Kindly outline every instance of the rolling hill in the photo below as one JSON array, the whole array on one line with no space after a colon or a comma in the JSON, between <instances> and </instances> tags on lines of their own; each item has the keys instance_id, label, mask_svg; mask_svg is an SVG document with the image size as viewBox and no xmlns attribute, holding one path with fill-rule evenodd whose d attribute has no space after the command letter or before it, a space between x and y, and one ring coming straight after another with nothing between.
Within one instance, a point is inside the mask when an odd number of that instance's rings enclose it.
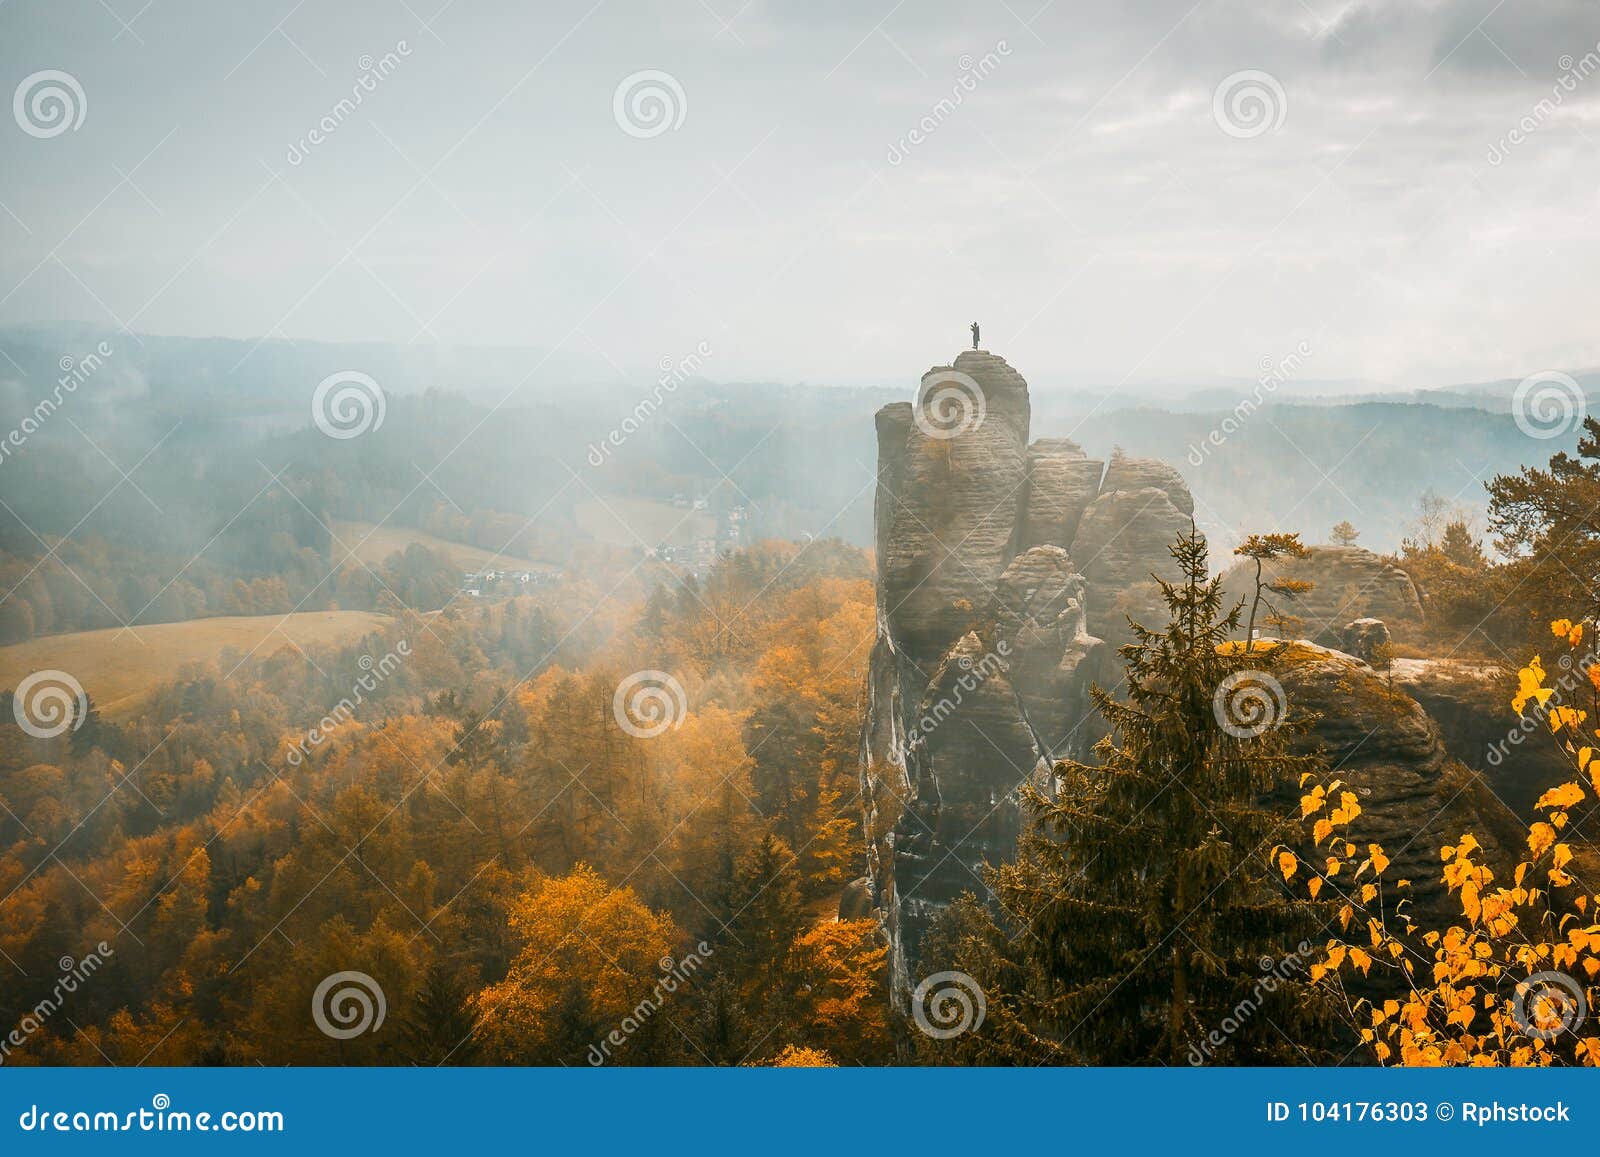
<instances>
[{"instance_id":1,"label":"rolling hill","mask_svg":"<svg viewBox=\"0 0 1600 1157\"><path fill-rule=\"evenodd\" d=\"M226 649L267 654L284 646L299 648L348 642L381 627L388 617L365 611L323 611L279 615L220 617L140 627L126 631L116 628L47 636L0 648L0 688L12 689L29 674L42 669L64 670L79 682L107 717L126 716L136 711L146 695L158 685L177 676L184 664L217 660Z\"/></svg>"}]
</instances>

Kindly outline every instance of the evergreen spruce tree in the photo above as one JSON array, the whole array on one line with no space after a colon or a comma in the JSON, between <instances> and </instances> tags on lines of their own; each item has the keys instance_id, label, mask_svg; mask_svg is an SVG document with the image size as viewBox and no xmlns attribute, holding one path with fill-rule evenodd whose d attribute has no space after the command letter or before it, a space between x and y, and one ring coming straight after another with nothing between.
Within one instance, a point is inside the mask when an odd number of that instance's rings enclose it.
<instances>
[{"instance_id":1,"label":"evergreen spruce tree","mask_svg":"<svg viewBox=\"0 0 1600 1157\"><path fill-rule=\"evenodd\" d=\"M748 1058L750 1050L763 1042L760 1034L756 1033L736 985L725 972L718 971L702 983L698 982L691 994L691 1013L678 1027L683 1043L682 1063L693 1065L731 1066L740 1064Z\"/></svg>"},{"instance_id":2,"label":"evergreen spruce tree","mask_svg":"<svg viewBox=\"0 0 1600 1157\"><path fill-rule=\"evenodd\" d=\"M1271 673L1287 661L1287 646L1245 647L1227 640L1240 627L1240 607L1224 613L1220 580L1208 580L1205 542L1193 527L1171 549L1183 578L1160 586L1171 620L1161 632L1132 623L1133 642L1123 647L1128 687L1125 701L1096 686L1092 701L1112 730L1095 748L1097 763L1057 763L1057 791L1028 790L1025 803L1034 821L1020 842L1018 860L993 872L993 888L1013 934L1005 972L1014 991L990 994L992 1027L983 1036L1008 1059L1106 1064L1305 1063L1318 1051L1303 1044L1325 1039L1304 981L1306 964L1286 966L1303 941L1317 941L1327 915L1319 905L1293 897L1276 870L1280 846L1296 842L1293 804L1272 807L1265 798L1317 765L1315 757L1291 754L1288 744L1294 725Z\"/></svg>"},{"instance_id":3,"label":"evergreen spruce tree","mask_svg":"<svg viewBox=\"0 0 1600 1157\"><path fill-rule=\"evenodd\" d=\"M788 985L793 979L787 965L794 940L807 927L794 854L781 839L769 832L741 858L734 886L734 912L718 950L725 971L745 993L766 993L764 1013L779 1014L786 1010Z\"/></svg>"},{"instance_id":4,"label":"evergreen spruce tree","mask_svg":"<svg viewBox=\"0 0 1600 1157\"><path fill-rule=\"evenodd\" d=\"M417 1065L470 1065L478 1059L481 1050L474 1033L477 1018L469 1005L470 990L462 983L455 970L443 960L435 960L429 965L420 988L399 1026L403 1055L409 1063Z\"/></svg>"}]
</instances>

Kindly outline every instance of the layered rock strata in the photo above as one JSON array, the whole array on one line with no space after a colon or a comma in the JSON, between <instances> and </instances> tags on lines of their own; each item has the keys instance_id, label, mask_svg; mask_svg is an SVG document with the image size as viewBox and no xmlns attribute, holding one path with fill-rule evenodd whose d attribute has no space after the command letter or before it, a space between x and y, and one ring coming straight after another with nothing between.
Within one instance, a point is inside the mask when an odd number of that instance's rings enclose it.
<instances>
[{"instance_id":1,"label":"layered rock strata","mask_svg":"<svg viewBox=\"0 0 1600 1157\"><path fill-rule=\"evenodd\" d=\"M1087 699L1090 682L1114 683L1120 669L1108 640L1122 637L1122 613L1148 601L1151 573L1173 574L1169 546L1190 524L1193 501L1178 472L1162 463L1114 454L1108 462L1090 458L1071 440L1043 439L1030 443L1028 384L1003 359L986 351L969 351L924 375L917 402L887 405L877 415L879 457L876 526L878 578L877 636L869 667L862 759L869 842L868 890L889 934L895 995L902 1003L913 984L917 945L933 918L963 891L986 894L982 868L1011 857L1022 825L1017 792L1031 777L1045 783L1051 763L1063 757L1085 758L1100 733Z\"/></svg>"},{"instance_id":2,"label":"layered rock strata","mask_svg":"<svg viewBox=\"0 0 1600 1157\"><path fill-rule=\"evenodd\" d=\"M1359 794L1362 813L1348 833L1359 844L1379 842L1392 860L1391 878L1410 880L1413 913L1433 920L1460 919L1440 878L1438 848L1473 831L1501 869L1506 858L1500 837L1507 817L1487 777L1460 761L1438 722L1404 685L1383 675L1353 656L1303 641L1293 644L1297 658L1287 665L1282 681L1290 710L1315 717L1311 729L1297 742L1301 750L1320 752L1337 778Z\"/></svg>"},{"instance_id":3,"label":"layered rock strata","mask_svg":"<svg viewBox=\"0 0 1600 1157\"><path fill-rule=\"evenodd\" d=\"M1100 461L1066 439L1029 440L1028 384L1001 357L971 350L925 375L916 401L887 405L877 415L879 466L875 513L878 577L877 629L869 669L861 752L870 875L848 888L842 909L854 916L876 911L891 943L892 993L903 1010L918 979L917 947L934 918L963 891L985 896L984 866L1011 858L1023 823L1017 792L1029 780L1048 786L1054 760L1088 757L1102 727L1087 698L1091 682L1116 690L1123 671L1113 645L1125 636L1126 614L1154 622L1160 613L1153 575L1176 577L1169 547L1191 524L1193 500L1178 471L1163 463L1114 454ZM1466 830L1479 831L1490 848L1501 813L1494 780L1463 765L1487 737L1460 743L1428 714L1465 698L1444 693L1435 678L1394 679L1355 657L1312 644L1296 644L1307 656L1284 681L1290 708L1317 716L1305 743L1318 748L1363 801L1362 835L1382 843L1417 888L1418 910L1446 910L1448 898L1436 887L1436 846ZM1421 618L1419 592L1402 570L1371 552L1354 547L1319 547L1273 574L1317 584L1293 609L1314 639L1366 643L1378 658L1382 624L1352 620ZM1248 575L1236 568L1225 577L1235 598L1249 594Z\"/></svg>"}]
</instances>

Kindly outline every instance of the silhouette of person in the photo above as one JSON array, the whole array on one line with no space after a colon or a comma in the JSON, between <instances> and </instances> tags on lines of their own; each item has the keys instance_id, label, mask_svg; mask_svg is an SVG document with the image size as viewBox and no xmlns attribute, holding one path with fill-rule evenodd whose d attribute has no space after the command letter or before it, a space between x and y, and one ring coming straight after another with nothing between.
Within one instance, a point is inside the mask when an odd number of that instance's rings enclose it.
<instances>
[{"instance_id":1,"label":"silhouette of person","mask_svg":"<svg viewBox=\"0 0 1600 1157\"><path fill-rule=\"evenodd\" d=\"M975 350L979 349L980 329L978 322L973 322L970 327L972 338L972 348Z\"/></svg>"}]
</instances>

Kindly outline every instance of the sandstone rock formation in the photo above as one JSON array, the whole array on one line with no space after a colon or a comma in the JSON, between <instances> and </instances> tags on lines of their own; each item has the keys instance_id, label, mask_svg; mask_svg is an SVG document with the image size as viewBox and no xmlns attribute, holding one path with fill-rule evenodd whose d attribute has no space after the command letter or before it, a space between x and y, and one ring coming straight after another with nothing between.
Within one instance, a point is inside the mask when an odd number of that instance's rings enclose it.
<instances>
[{"instance_id":1,"label":"sandstone rock formation","mask_svg":"<svg viewBox=\"0 0 1600 1157\"><path fill-rule=\"evenodd\" d=\"M838 918L845 921L866 918L871 916L873 909L871 882L868 877L859 877L848 884L841 894L838 914Z\"/></svg>"},{"instance_id":2,"label":"sandstone rock formation","mask_svg":"<svg viewBox=\"0 0 1600 1157\"><path fill-rule=\"evenodd\" d=\"M1174 575L1169 546L1189 525L1194 502L1180 475L1166 464L1114 454L1104 463L1066 439L1029 441L1027 383L998 356L974 350L927 374L917 403L894 403L879 412L877 636L870 661L861 753L870 874L845 890L842 914L878 914L891 944L892 993L903 1010L918 979L918 945L933 919L963 890L986 895L983 867L1012 857L1023 822L1017 791L1026 782L1052 786L1051 762L1066 757L1087 760L1102 727L1087 698L1091 682L1115 688L1123 672L1112 645L1124 630L1124 610L1154 623L1151 574ZM1399 567L1360 547L1318 546L1308 558L1272 568L1270 578L1302 578L1316 587L1288 609L1315 640L1290 644L1295 661L1282 679L1289 710L1315 717L1297 744L1323 752L1335 774L1360 795L1363 811L1351 838L1384 843L1398 876L1413 881L1413 911L1429 924L1449 916L1452 903L1439 881L1437 848L1471 830L1499 868L1521 841L1516 814L1567 772L1544 735L1512 740L1515 722L1504 709L1504 673L1446 661L1397 659L1382 673L1369 664L1394 621L1421 620L1420 593ZM937 414L936 391L958 387L974 394L967 407ZM1235 599L1250 595L1252 566L1231 568L1224 581ZM1298 793L1285 786L1283 807L1293 813Z\"/></svg>"},{"instance_id":3,"label":"sandstone rock formation","mask_svg":"<svg viewBox=\"0 0 1600 1157\"><path fill-rule=\"evenodd\" d=\"M1086 695L1091 682L1114 683L1121 669L1106 638L1121 638L1123 610L1136 608L1151 573L1172 574L1171 543L1190 523L1193 501L1179 474L1163 463L1115 455L1105 464L1065 439L1028 442L1030 410L1026 382L1003 359L985 351L967 351L924 376L918 402L887 405L878 413L879 467L875 512L879 579L877 638L869 665L862 757L872 899L889 933L895 996L903 1002L913 984L917 945L932 919L963 890L984 895L983 866L1010 858L1022 826L1017 790L1033 776L1045 782L1054 759L1086 756L1100 733Z\"/></svg>"},{"instance_id":4,"label":"sandstone rock formation","mask_svg":"<svg viewBox=\"0 0 1600 1157\"><path fill-rule=\"evenodd\" d=\"M1535 800L1546 790L1571 777L1571 766L1552 740L1544 723L1530 716L1525 723L1508 711L1506 690L1516 682L1513 674L1483 664L1449 659L1395 659L1391 666L1395 685L1417 700L1437 722L1451 756L1482 773L1489 788L1511 813L1531 820ZM1571 676L1558 670L1553 677L1557 681Z\"/></svg>"},{"instance_id":5,"label":"sandstone rock formation","mask_svg":"<svg viewBox=\"0 0 1600 1157\"><path fill-rule=\"evenodd\" d=\"M1106 463L1088 458L1076 444L1068 440L1040 439L1029 447L1027 464L1029 479L1028 504L1023 523L1023 547L1072 542L1084 512L1098 494Z\"/></svg>"},{"instance_id":6,"label":"sandstone rock formation","mask_svg":"<svg viewBox=\"0 0 1600 1157\"><path fill-rule=\"evenodd\" d=\"M1352 656L1303 642L1293 644L1297 657L1281 681L1291 710L1317 716L1311 729L1298 744L1302 750L1320 750L1336 776L1357 791L1363 811L1352 830L1352 839L1381 843L1393 862L1392 877L1411 879L1415 914L1441 918L1449 915L1450 901L1440 878L1437 849L1471 830L1491 855L1503 860L1505 853L1495 833L1505 828L1503 811L1485 778L1452 757L1437 722L1416 699Z\"/></svg>"},{"instance_id":7,"label":"sandstone rock formation","mask_svg":"<svg viewBox=\"0 0 1600 1157\"><path fill-rule=\"evenodd\" d=\"M1388 623L1421 621L1423 612L1418 590L1409 575L1394 563L1373 552L1357 546L1318 545L1310 547L1308 557L1267 563L1262 576L1270 581L1297 580L1312 582L1312 590L1294 599L1276 599L1278 609L1298 620L1297 633L1331 646L1340 646L1342 628L1356 618L1378 618ZM1247 560L1224 572L1224 586L1231 600L1249 599L1253 592L1254 563Z\"/></svg>"},{"instance_id":8,"label":"sandstone rock formation","mask_svg":"<svg viewBox=\"0 0 1600 1157\"><path fill-rule=\"evenodd\" d=\"M940 372L958 371L976 383L979 393L972 401L979 419L950 437L937 426L930 399L924 399L921 425L909 411L880 419L879 515L889 514L878 522L879 576L885 602L893 610L911 657L925 669L987 603L988 587L1014 551L1018 504L1026 483L1026 448L1030 410L1026 382L1001 359L978 350L961 353L954 367L935 367L924 376L925 386L936 388ZM904 425L908 427L903 445L886 445L882 439ZM886 458L891 480L886 492L884 475Z\"/></svg>"},{"instance_id":9,"label":"sandstone rock formation","mask_svg":"<svg viewBox=\"0 0 1600 1157\"><path fill-rule=\"evenodd\" d=\"M1387 647L1392 638L1386 624L1382 620L1370 617L1357 619L1345 625L1340 632L1340 646L1342 650L1370 664L1381 658L1383 649Z\"/></svg>"},{"instance_id":10,"label":"sandstone rock formation","mask_svg":"<svg viewBox=\"0 0 1600 1157\"><path fill-rule=\"evenodd\" d=\"M1168 547L1189 525L1194 501L1176 470L1162 463L1113 455L1103 463L1062 438L1030 442L1027 383L999 357L973 350L925 374L917 402L888 405L877 414L879 460L876 524L878 573L877 635L869 666L861 752L870 875L848 888L840 909L853 915L876 911L890 939L893 996L903 1009L918 979L918 946L931 921L963 890L985 895L984 866L1011 858L1022 823L1017 790L1029 781L1049 786L1053 760L1088 757L1102 727L1087 698L1091 682L1114 688L1123 672L1112 645L1125 631L1124 611L1154 622L1152 574L1175 575ZM1361 659L1314 643L1299 643L1305 659L1283 680L1291 708L1318 716L1304 743L1321 749L1363 801L1362 836L1385 843L1400 872L1415 882L1419 912L1448 906L1437 882L1436 847L1470 829L1492 850L1507 814L1496 798L1503 785L1481 754L1491 737L1463 727L1477 699L1431 673L1381 675ZM1314 547L1310 557L1276 571L1317 585L1294 609L1319 638L1363 648L1384 634L1384 624L1353 619L1420 619L1419 593L1404 572L1371 552L1355 547ZM1226 578L1236 598L1250 593L1249 577L1236 567ZM1516 779L1532 780L1546 769L1518 765ZM1446 715L1443 733L1429 710Z\"/></svg>"},{"instance_id":11,"label":"sandstone rock formation","mask_svg":"<svg viewBox=\"0 0 1600 1157\"><path fill-rule=\"evenodd\" d=\"M1073 549L1091 586L1102 594L1091 621L1094 628L1119 641L1124 635L1126 617L1144 618L1161 602L1152 574L1170 580L1178 578L1178 568L1168 549L1191 524L1191 515L1173 500L1169 489L1147 486L1136 489L1104 489L1083 514ZM1108 486L1116 477L1114 459L1105 479ZM1188 506L1186 489L1181 496Z\"/></svg>"}]
</instances>

